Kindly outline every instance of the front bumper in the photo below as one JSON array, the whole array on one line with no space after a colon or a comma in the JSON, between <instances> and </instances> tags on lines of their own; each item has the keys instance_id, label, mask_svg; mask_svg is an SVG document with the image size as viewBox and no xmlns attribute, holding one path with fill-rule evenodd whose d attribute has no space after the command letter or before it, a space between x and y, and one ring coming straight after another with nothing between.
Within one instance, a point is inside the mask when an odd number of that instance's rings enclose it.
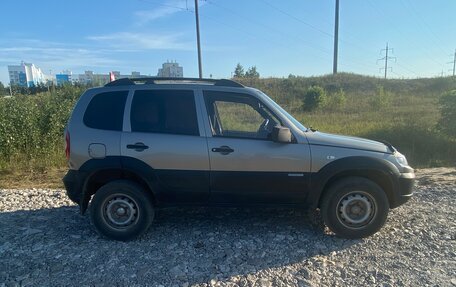
<instances>
[{"instance_id":1,"label":"front bumper","mask_svg":"<svg viewBox=\"0 0 456 287\"><path fill-rule=\"evenodd\" d=\"M415 184L415 175L413 170L404 173L400 173L397 178L397 184L395 185L395 189L394 196L390 203L390 208L395 208L405 203L412 197Z\"/></svg>"}]
</instances>

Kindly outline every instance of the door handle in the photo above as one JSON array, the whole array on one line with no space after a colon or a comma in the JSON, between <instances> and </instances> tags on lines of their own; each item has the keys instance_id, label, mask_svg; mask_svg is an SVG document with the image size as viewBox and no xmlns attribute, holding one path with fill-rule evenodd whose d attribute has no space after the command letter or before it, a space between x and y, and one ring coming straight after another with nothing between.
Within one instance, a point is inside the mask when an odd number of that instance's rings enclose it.
<instances>
[{"instance_id":1,"label":"door handle","mask_svg":"<svg viewBox=\"0 0 456 287\"><path fill-rule=\"evenodd\" d=\"M134 144L129 144L127 145L127 149L133 149L138 152L142 152L144 150L149 148L148 146L143 143L139 142Z\"/></svg>"},{"instance_id":2,"label":"door handle","mask_svg":"<svg viewBox=\"0 0 456 287\"><path fill-rule=\"evenodd\" d=\"M228 155L230 153L234 152L234 149L233 149L228 146L223 146L216 148L211 148L212 152L217 152L222 154L223 155Z\"/></svg>"}]
</instances>

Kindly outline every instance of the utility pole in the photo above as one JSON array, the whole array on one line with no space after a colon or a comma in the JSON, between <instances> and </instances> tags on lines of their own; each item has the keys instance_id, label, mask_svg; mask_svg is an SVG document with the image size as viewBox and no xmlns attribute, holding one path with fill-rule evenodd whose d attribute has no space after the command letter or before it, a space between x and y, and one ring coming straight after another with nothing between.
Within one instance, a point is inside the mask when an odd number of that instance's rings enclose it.
<instances>
[{"instance_id":1,"label":"utility pole","mask_svg":"<svg viewBox=\"0 0 456 287\"><path fill-rule=\"evenodd\" d=\"M453 60L452 62L448 62L448 64L452 64L451 63L453 64L452 74L453 78L455 76L456 64L456 48L455 50L455 54L454 52Z\"/></svg>"},{"instance_id":2,"label":"utility pole","mask_svg":"<svg viewBox=\"0 0 456 287\"><path fill-rule=\"evenodd\" d=\"M334 49L333 68L333 74L337 74L338 58L338 40L339 20L339 0L336 0L335 15L335 21L334 40Z\"/></svg>"},{"instance_id":3,"label":"utility pole","mask_svg":"<svg viewBox=\"0 0 456 287\"><path fill-rule=\"evenodd\" d=\"M456 64L456 48L455 50L453 62L453 76L455 76Z\"/></svg>"},{"instance_id":4,"label":"utility pole","mask_svg":"<svg viewBox=\"0 0 456 287\"><path fill-rule=\"evenodd\" d=\"M199 21L198 4L198 0L195 0L195 11L196 23L197 41L198 59L199 78L202 78L202 70L201 53L200 38Z\"/></svg>"},{"instance_id":5,"label":"utility pole","mask_svg":"<svg viewBox=\"0 0 456 287\"><path fill-rule=\"evenodd\" d=\"M391 47L390 49L387 42L386 47L386 49L382 49L380 53L383 53L381 52L385 51L385 57L378 59L377 62L380 61L385 61L385 65L384 68L380 68L380 70L384 69L384 76L385 80L387 78L388 64L388 60L390 59L394 59L396 62L396 57L391 57L387 54L389 54L389 51L393 52L393 50ZM392 70L391 66L390 69L391 70Z\"/></svg>"}]
</instances>

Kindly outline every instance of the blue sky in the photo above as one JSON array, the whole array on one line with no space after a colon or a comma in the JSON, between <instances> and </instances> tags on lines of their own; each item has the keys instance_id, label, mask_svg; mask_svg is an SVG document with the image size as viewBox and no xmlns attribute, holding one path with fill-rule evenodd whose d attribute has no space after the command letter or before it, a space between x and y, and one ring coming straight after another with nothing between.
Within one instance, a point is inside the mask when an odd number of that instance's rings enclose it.
<instances>
[{"instance_id":1,"label":"blue sky","mask_svg":"<svg viewBox=\"0 0 456 287\"><path fill-rule=\"evenodd\" d=\"M22 60L33 63L47 72L57 73L67 69L77 74L90 69L100 74L119 69L123 75L139 70L142 74L155 75L162 63L168 60L177 60L184 68L184 77L196 77L198 73L197 64L194 0L131 0L127 1L103 0L58 1L54 0L3 1L0 23L0 82L8 83L7 64L17 64ZM291 74L307 76L332 73L332 59L334 20L334 0L291 0L283 1L261 0L200 0L200 22L202 47L203 73L205 77L229 77L238 61L245 67L256 65L262 77L274 76L281 77ZM399 78L434 77L442 74L448 75L456 45L456 23L455 18L456 0L340 0L339 71L379 76L382 62L377 63L377 59L382 57L380 51L388 43L394 50L393 56L397 58L397 62L392 62L393 71L389 76Z\"/></svg>"}]
</instances>

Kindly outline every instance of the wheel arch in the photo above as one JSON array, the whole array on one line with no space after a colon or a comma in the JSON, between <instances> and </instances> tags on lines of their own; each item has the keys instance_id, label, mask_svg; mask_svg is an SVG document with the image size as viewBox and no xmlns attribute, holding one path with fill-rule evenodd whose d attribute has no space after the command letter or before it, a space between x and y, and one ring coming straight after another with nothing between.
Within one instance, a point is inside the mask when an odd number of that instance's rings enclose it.
<instances>
[{"instance_id":1,"label":"wheel arch","mask_svg":"<svg viewBox=\"0 0 456 287\"><path fill-rule=\"evenodd\" d=\"M153 204L157 204L156 200L155 175L153 168L141 161L136 159L130 159L126 160L121 157L110 157L101 160L93 159L88 161L79 169L87 175L84 181L80 202L80 210L82 214L85 213L92 196L102 186L112 181L121 179L126 180L130 180L138 184L151 195Z\"/></svg>"},{"instance_id":2,"label":"wheel arch","mask_svg":"<svg viewBox=\"0 0 456 287\"><path fill-rule=\"evenodd\" d=\"M309 205L315 208L319 208L321 203L321 199L330 186L340 179L348 177L362 177L371 180L382 188L387 195L389 203L393 202L395 197L394 192L395 192L396 178L400 172L394 165L388 161L383 159L358 156L360 157L348 157L332 162L324 167L319 171L311 176L311 188L312 192L309 198Z\"/></svg>"}]
</instances>

